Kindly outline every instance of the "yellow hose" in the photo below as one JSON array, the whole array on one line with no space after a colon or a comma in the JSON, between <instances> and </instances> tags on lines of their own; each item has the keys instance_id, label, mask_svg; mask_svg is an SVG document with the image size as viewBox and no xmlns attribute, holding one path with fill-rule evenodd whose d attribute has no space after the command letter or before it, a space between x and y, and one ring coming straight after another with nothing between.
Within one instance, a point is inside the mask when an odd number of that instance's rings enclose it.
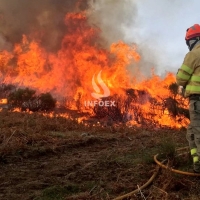
<instances>
[{"instance_id":1,"label":"yellow hose","mask_svg":"<svg viewBox=\"0 0 200 200\"><path fill-rule=\"evenodd\" d=\"M200 176L200 174L198 173L187 172L179 170L174 169L167 166L163 164L159 161L158 161L157 157L159 154L155 155L154 156L154 161L162 168L167 169L175 173L186 175L193 176Z\"/></svg>"},{"instance_id":2,"label":"yellow hose","mask_svg":"<svg viewBox=\"0 0 200 200\"><path fill-rule=\"evenodd\" d=\"M160 167L158 165L156 169L156 170L147 182L139 188L134 190L134 191L131 192L124 195L118 197L112 200L121 200L125 198L127 198L131 196L136 193L145 188L149 185L150 185L157 175L159 171Z\"/></svg>"},{"instance_id":3,"label":"yellow hose","mask_svg":"<svg viewBox=\"0 0 200 200\"><path fill-rule=\"evenodd\" d=\"M160 161L159 162L157 158L159 154L155 154L157 155L154 155L154 160L158 166L157 166L156 170L149 180L143 185L140 188L136 189L133 191L124 195L117 197L114 199L112 200L123 200L125 198L131 197L132 195L137 193L141 190L145 188L149 185L150 185L157 175L159 171L160 167L171 171L172 172L185 175L194 176L200 176L200 172L199 174L197 173L187 172L179 170L174 169L167 166L163 164L165 160L161 162ZM188 147L183 147L185 148L181 148L177 149L178 151L188 149ZM182 155L183 154L179 154L178 156Z\"/></svg>"}]
</instances>

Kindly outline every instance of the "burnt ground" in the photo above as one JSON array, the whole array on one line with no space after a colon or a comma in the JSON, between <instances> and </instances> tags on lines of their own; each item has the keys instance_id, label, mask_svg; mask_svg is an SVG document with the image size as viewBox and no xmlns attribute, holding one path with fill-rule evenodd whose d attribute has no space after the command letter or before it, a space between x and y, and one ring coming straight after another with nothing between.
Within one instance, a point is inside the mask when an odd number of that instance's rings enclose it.
<instances>
[{"instance_id":1,"label":"burnt ground","mask_svg":"<svg viewBox=\"0 0 200 200\"><path fill-rule=\"evenodd\" d=\"M130 192L143 185L151 176L155 172L156 165L153 159L153 155L163 152L160 158L167 158L169 163L173 161L173 166L179 169L183 169L187 171L191 169L191 163L189 157L183 158L175 159L174 152L176 148L188 146L185 137L186 130L174 130L165 128L161 129L149 130L147 128L126 127L122 124L117 127L110 126L108 127L97 126L96 121L86 127L74 120L57 117L45 117L39 114L15 113L4 111L0 113L0 168L1 172L0 179L0 200L66 200L110 200ZM161 169L151 185L139 192L128 199L169 199L198 200L200 193L199 188L200 182L200 178L183 175L178 175L167 170Z\"/></svg>"}]
</instances>

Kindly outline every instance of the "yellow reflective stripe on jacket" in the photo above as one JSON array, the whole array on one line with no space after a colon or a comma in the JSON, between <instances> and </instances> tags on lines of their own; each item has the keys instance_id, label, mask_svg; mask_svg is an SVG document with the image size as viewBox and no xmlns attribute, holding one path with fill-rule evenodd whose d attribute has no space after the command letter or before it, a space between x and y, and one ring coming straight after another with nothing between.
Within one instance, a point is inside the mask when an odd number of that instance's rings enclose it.
<instances>
[{"instance_id":1,"label":"yellow reflective stripe on jacket","mask_svg":"<svg viewBox=\"0 0 200 200\"><path fill-rule=\"evenodd\" d=\"M197 148L194 148L190 150L192 156L193 155L197 153Z\"/></svg>"},{"instance_id":2,"label":"yellow reflective stripe on jacket","mask_svg":"<svg viewBox=\"0 0 200 200\"><path fill-rule=\"evenodd\" d=\"M198 156L194 156L193 159L193 163L195 163L199 161L199 160Z\"/></svg>"},{"instance_id":3,"label":"yellow reflective stripe on jacket","mask_svg":"<svg viewBox=\"0 0 200 200\"><path fill-rule=\"evenodd\" d=\"M200 82L200 76L192 76L191 78L191 82L192 81Z\"/></svg>"},{"instance_id":4,"label":"yellow reflective stripe on jacket","mask_svg":"<svg viewBox=\"0 0 200 200\"><path fill-rule=\"evenodd\" d=\"M192 69L186 65L183 64L181 67L181 69L191 75L193 73L193 69Z\"/></svg>"},{"instance_id":5,"label":"yellow reflective stripe on jacket","mask_svg":"<svg viewBox=\"0 0 200 200\"><path fill-rule=\"evenodd\" d=\"M178 78L185 80L189 80L190 76L190 75L185 74L181 71L179 71L177 75Z\"/></svg>"},{"instance_id":6,"label":"yellow reflective stripe on jacket","mask_svg":"<svg viewBox=\"0 0 200 200\"><path fill-rule=\"evenodd\" d=\"M199 58L200 52L200 44L197 45L195 45L195 46L191 51L187 53L181 66L178 70L178 72L176 75L176 80L177 84L182 86L186 88L184 97L188 97L192 94L200 94L200 56Z\"/></svg>"},{"instance_id":7,"label":"yellow reflective stripe on jacket","mask_svg":"<svg viewBox=\"0 0 200 200\"><path fill-rule=\"evenodd\" d=\"M196 92L200 93L200 86L192 85L187 85L186 87L186 91L189 91L191 93L195 93Z\"/></svg>"}]
</instances>

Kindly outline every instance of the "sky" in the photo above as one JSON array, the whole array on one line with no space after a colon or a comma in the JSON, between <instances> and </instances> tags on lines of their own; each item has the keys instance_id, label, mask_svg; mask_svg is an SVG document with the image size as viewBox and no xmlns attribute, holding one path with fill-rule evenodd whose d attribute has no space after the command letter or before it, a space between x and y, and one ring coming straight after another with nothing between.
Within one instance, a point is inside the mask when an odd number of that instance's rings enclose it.
<instances>
[{"instance_id":1,"label":"sky","mask_svg":"<svg viewBox=\"0 0 200 200\"><path fill-rule=\"evenodd\" d=\"M194 24L198 23L200 24L200 0L185 1L187 0L141 0L137 1L131 0L137 8L137 13L133 15L135 19L133 23L128 26L124 26L125 38L126 41L134 41L137 45L139 49L141 48L143 53L143 57L153 65L155 65L158 74L161 75L168 71L176 73L178 68L180 67L183 61L185 55L188 51L185 41L185 37L186 29L190 27Z\"/></svg>"}]
</instances>

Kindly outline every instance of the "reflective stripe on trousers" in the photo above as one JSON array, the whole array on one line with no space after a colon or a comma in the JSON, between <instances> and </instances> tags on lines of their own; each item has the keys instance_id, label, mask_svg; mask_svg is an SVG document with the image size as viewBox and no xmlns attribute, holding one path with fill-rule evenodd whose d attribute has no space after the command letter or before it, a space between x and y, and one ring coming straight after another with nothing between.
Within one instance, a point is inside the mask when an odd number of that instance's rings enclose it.
<instances>
[{"instance_id":1,"label":"reflective stripe on trousers","mask_svg":"<svg viewBox=\"0 0 200 200\"><path fill-rule=\"evenodd\" d=\"M194 164L199 161L199 158L197 154L197 148L195 148L191 149L190 153L191 151L191 155L193 158L193 162Z\"/></svg>"}]
</instances>

